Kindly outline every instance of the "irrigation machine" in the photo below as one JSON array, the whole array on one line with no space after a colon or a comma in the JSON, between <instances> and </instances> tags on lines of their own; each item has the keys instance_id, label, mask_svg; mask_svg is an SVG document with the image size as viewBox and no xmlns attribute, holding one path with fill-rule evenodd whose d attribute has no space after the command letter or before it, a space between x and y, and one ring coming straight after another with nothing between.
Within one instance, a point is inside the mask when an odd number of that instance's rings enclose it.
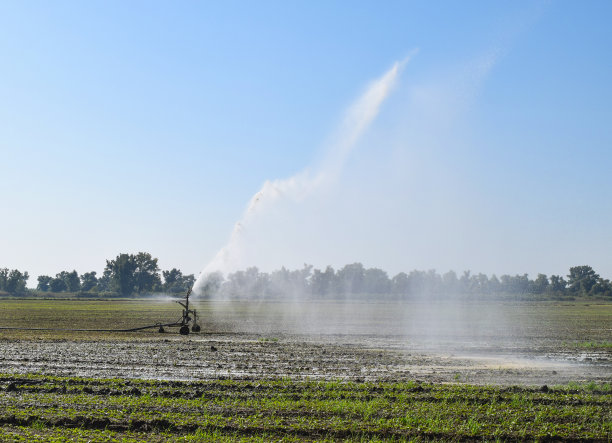
<instances>
[{"instance_id":1,"label":"irrigation machine","mask_svg":"<svg viewBox=\"0 0 612 443\"><path fill-rule=\"evenodd\" d=\"M165 332L164 327L179 327L179 333L182 335L188 335L191 329L192 332L200 332L201 328L197 321L197 313L195 309L189 309L189 298L193 288L190 288L185 295L184 299L175 301L183 307L182 316L178 321L166 324L160 324L158 331L161 333Z\"/></svg>"}]
</instances>

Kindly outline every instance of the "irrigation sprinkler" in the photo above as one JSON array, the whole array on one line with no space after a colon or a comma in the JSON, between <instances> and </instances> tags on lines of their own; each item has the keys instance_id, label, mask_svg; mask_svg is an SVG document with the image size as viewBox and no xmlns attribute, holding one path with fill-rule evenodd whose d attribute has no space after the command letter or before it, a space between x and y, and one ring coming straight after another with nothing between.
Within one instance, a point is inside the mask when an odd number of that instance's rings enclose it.
<instances>
[{"instance_id":1,"label":"irrigation sprinkler","mask_svg":"<svg viewBox=\"0 0 612 443\"><path fill-rule=\"evenodd\" d=\"M201 329L197 321L197 313L195 309L189 309L189 298L193 288L190 288L185 295L184 299L175 301L183 307L182 315L181 319L176 322L167 324L159 325L159 332L161 333L165 332L164 326L169 327L179 327L179 333L182 335L188 335L190 331L190 323L192 332L199 332Z\"/></svg>"},{"instance_id":2,"label":"irrigation sprinkler","mask_svg":"<svg viewBox=\"0 0 612 443\"><path fill-rule=\"evenodd\" d=\"M192 288L190 288L185 295L184 302L180 300L176 302L184 308L182 313L181 326L179 332L183 335L189 335L189 324L192 320L192 324L191 328L192 332L200 332L200 327L197 321L197 314L195 309L189 309L189 297L192 291ZM191 313L193 316L193 320L190 316Z\"/></svg>"}]
</instances>

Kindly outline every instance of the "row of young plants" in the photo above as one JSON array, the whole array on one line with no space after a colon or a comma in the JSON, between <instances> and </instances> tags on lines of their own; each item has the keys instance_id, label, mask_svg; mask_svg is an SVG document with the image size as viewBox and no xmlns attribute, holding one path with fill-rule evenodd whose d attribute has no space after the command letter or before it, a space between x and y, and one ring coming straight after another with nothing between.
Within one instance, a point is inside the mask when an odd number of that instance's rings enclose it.
<instances>
[{"instance_id":1,"label":"row of young plants","mask_svg":"<svg viewBox=\"0 0 612 443\"><path fill-rule=\"evenodd\" d=\"M43 435L64 430L69 434L77 428L86 433L112 432L137 439L145 435L152 439L171 440L223 435L229 438L260 438L264 435L276 439L394 439L399 440L436 438L453 440L464 439L588 439L606 441L612 436L612 391L609 385L579 385L549 388L506 387L375 382L371 383L296 381L291 379L242 381L236 380L220 380L197 382L118 380L54 377L39 375L22 376L5 374L0 377L0 436L15 433Z\"/></svg>"}]
</instances>

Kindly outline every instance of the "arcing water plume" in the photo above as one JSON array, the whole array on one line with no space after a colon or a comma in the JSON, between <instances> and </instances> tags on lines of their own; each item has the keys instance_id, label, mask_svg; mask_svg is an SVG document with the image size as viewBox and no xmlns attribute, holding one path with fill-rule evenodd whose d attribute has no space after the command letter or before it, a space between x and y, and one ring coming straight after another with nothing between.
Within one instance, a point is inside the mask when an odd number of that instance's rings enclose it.
<instances>
[{"instance_id":1,"label":"arcing water plume","mask_svg":"<svg viewBox=\"0 0 612 443\"><path fill-rule=\"evenodd\" d=\"M280 199L299 201L313 192L334 181L340 174L351 151L364 132L379 113L380 107L391 91L402 67L407 63L414 53L402 61L397 62L381 77L370 85L365 92L348 110L341 126L323 162L316 172L312 174L305 170L289 178L265 182L262 187L251 199L241 219L235 226L228 242L202 271L194 286L195 293L209 292L212 282L211 277L219 272L226 273L243 266L243 253L245 232L258 215L270 210Z\"/></svg>"}]
</instances>

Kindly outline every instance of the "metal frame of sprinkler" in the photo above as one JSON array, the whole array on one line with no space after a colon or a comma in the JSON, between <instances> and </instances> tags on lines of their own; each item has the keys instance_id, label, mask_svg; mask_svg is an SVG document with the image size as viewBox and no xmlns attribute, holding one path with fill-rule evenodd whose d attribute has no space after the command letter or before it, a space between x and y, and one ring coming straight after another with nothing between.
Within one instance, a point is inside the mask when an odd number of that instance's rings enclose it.
<instances>
[{"instance_id":1,"label":"metal frame of sprinkler","mask_svg":"<svg viewBox=\"0 0 612 443\"><path fill-rule=\"evenodd\" d=\"M191 322L191 332L200 332L201 328L197 321L197 313L195 309L189 309L189 298L192 291L191 287L187 292L183 300L175 301L183 307L182 315L181 319L176 322L167 324L159 325L159 329L158 332L163 333L165 332L164 326L169 327L180 327L179 332L182 335L188 335L190 331L189 325Z\"/></svg>"}]
</instances>

